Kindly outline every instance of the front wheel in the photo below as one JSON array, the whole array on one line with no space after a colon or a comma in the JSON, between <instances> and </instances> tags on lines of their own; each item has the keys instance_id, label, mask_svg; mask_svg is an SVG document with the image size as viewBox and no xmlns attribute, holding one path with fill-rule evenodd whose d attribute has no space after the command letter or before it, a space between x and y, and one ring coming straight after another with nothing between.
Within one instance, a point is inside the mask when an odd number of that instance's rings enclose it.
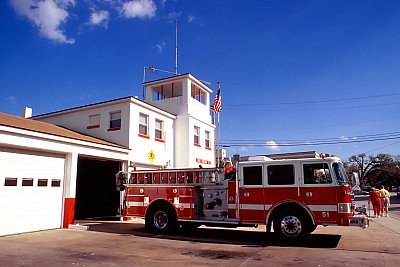
<instances>
[{"instance_id":1,"label":"front wheel","mask_svg":"<svg viewBox=\"0 0 400 267\"><path fill-rule=\"evenodd\" d=\"M273 221L273 226L274 232L282 238L287 239L298 239L303 238L310 233L309 229L311 224L309 221L308 216L301 212L283 212L278 214L275 217Z\"/></svg>"},{"instance_id":2,"label":"front wheel","mask_svg":"<svg viewBox=\"0 0 400 267\"><path fill-rule=\"evenodd\" d=\"M163 205L152 207L147 211L145 219L145 225L146 229L152 232L161 234L170 233L176 230L177 226L177 219L173 209L170 207Z\"/></svg>"}]
</instances>

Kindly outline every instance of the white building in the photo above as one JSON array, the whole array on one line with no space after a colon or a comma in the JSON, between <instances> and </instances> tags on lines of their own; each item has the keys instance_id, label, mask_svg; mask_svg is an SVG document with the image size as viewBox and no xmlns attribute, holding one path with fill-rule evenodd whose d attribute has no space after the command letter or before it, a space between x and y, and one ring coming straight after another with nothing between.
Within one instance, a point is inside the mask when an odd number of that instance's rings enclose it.
<instances>
[{"instance_id":1,"label":"white building","mask_svg":"<svg viewBox=\"0 0 400 267\"><path fill-rule=\"evenodd\" d=\"M17 233L55 228L66 227L77 219L119 215L123 196L115 188L115 174L120 170L127 170L131 167L142 169L176 168L185 167L215 167L214 134L215 127L210 114L210 89L190 74L184 74L165 79L144 83L146 94L145 100L140 100L135 97L127 97L45 114L28 119L0 113L0 214L0 236Z\"/></svg>"},{"instance_id":2,"label":"white building","mask_svg":"<svg viewBox=\"0 0 400 267\"><path fill-rule=\"evenodd\" d=\"M165 79L144 83L146 94L144 102L134 97L128 97L55 112L34 117L34 119L58 125L95 137L127 147L131 150L129 154L129 163L139 169L177 168L184 167L211 167L215 167L214 134L215 127L210 114L210 89L190 74L184 74Z\"/></svg>"},{"instance_id":3,"label":"white building","mask_svg":"<svg viewBox=\"0 0 400 267\"><path fill-rule=\"evenodd\" d=\"M78 213L93 208L93 212L114 214L119 207L120 196L113 186L115 172L122 168L126 168L129 152L128 148L103 140L78 133L55 125L0 113L0 236L18 233L64 227L73 222L76 209ZM93 170L95 174L102 172L103 177L109 177L108 179L96 180L96 186L97 194L90 195L91 201L100 203L106 202L101 209L85 201L84 195L90 194L89 190L85 190L93 180L90 176L85 175L85 170L82 165L88 166L88 163L104 166Z\"/></svg>"}]
</instances>

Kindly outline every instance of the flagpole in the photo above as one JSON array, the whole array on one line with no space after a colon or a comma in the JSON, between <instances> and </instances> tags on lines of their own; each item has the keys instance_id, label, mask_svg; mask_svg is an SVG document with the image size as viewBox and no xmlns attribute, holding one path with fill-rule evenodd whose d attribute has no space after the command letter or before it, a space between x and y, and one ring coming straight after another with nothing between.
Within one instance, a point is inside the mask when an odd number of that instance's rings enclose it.
<instances>
[{"instance_id":1,"label":"flagpole","mask_svg":"<svg viewBox=\"0 0 400 267\"><path fill-rule=\"evenodd\" d=\"M217 159L216 166L218 169L219 165L219 161L218 144L218 129L216 129L216 136L215 141L216 139L215 144L215 148L217 155ZM218 126L216 117L216 113L213 109L213 122L216 126L217 128Z\"/></svg>"},{"instance_id":2,"label":"flagpole","mask_svg":"<svg viewBox=\"0 0 400 267\"><path fill-rule=\"evenodd\" d=\"M220 84L221 83L217 82L218 88L217 94L215 97L213 105L211 107L213 112L214 118L214 123L216 128L218 128L215 131L215 149L217 153L217 162L216 167L220 168L220 157L219 153L220 147L221 137L220 139L221 132L220 127L221 129L220 120L220 113L222 109L221 106L221 95ZM217 115L217 121L215 121L215 113L219 113Z\"/></svg>"},{"instance_id":3,"label":"flagpole","mask_svg":"<svg viewBox=\"0 0 400 267\"><path fill-rule=\"evenodd\" d=\"M219 158L221 151L221 158L222 156L222 152L220 147L221 139L221 131L220 116L221 108L219 108L217 116L218 124L218 157ZM220 107L221 105L221 93L220 82L217 82L219 97ZM220 166L220 160L218 159L218 166L219 164Z\"/></svg>"},{"instance_id":4,"label":"flagpole","mask_svg":"<svg viewBox=\"0 0 400 267\"><path fill-rule=\"evenodd\" d=\"M219 111L217 115L218 125L218 167L221 167L219 166L220 162L220 158L219 160L220 152L219 154L220 150L221 136L221 132L220 117L220 113ZM222 156L222 151L221 153L221 158Z\"/></svg>"}]
</instances>

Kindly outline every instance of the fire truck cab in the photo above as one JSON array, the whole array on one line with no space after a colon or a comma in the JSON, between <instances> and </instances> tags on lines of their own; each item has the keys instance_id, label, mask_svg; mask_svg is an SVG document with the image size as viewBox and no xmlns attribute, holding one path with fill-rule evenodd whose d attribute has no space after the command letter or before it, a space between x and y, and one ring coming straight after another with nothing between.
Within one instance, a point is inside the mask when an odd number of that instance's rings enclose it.
<instances>
[{"instance_id":1,"label":"fire truck cab","mask_svg":"<svg viewBox=\"0 0 400 267\"><path fill-rule=\"evenodd\" d=\"M315 230L318 225L332 225L345 226L354 225L368 227L368 219L364 216L353 216L352 205L351 188L340 158L327 156L316 158L273 160L260 156L250 157L247 161L236 162L235 167L228 172L224 172L224 168L210 168L145 170L129 172L118 172L117 177L117 187L124 193L123 214L124 218L135 217L145 218L145 226L148 230L159 233L166 233L176 230L179 226L183 228L195 228L201 225L212 226L227 226L231 227L246 226L256 227L260 224L265 224L268 232L272 231L282 237L295 239L306 236Z\"/></svg>"}]
</instances>

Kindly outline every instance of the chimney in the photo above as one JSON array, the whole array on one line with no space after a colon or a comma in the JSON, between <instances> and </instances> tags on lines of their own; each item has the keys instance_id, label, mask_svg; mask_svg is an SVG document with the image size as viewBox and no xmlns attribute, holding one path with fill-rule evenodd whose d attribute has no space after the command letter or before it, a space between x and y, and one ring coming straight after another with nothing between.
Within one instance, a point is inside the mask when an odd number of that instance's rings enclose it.
<instances>
[{"instance_id":1,"label":"chimney","mask_svg":"<svg viewBox=\"0 0 400 267\"><path fill-rule=\"evenodd\" d=\"M25 107L23 111L23 114L22 114L24 118L28 118L32 117L32 108L28 107Z\"/></svg>"}]
</instances>

